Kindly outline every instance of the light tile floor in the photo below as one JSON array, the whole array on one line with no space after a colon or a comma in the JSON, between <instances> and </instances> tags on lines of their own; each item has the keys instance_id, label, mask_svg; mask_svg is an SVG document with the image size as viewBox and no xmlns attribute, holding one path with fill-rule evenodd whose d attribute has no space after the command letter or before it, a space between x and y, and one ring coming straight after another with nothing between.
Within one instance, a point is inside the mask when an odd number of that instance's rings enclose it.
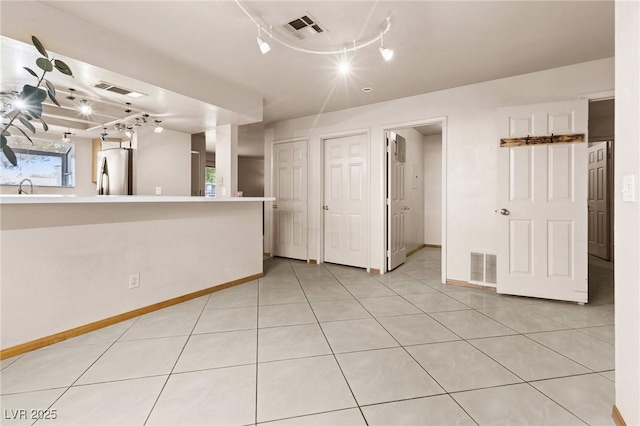
<instances>
[{"instance_id":1,"label":"light tile floor","mask_svg":"<svg viewBox=\"0 0 640 426\"><path fill-rule=\"evenodd\" d=\"M612 424L611 411L614 400L614 327L612 275L610 264L592 258L590 289L592 299L587 306L499 295L493 292L443 285L439 282L440 250L422 249L395 271L378 277L359 269L329 264L315 265L282 259L265 259L266 277L134 319L1 362L1 424L126 425L418 425L528 425ZM53 416L57 417L33 421L34 415Z\"/></svg>"}]
</instances>

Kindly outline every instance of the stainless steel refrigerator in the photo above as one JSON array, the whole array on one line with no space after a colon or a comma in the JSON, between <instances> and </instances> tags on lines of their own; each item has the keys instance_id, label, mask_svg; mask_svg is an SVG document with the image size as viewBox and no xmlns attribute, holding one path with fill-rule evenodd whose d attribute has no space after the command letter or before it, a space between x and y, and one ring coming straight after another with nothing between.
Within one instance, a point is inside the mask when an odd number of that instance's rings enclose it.
<instances>
[{"instance_id":1,"label":"stainless steel refrigerator","mask_svg":"<svg viewBox=\"0 0 640 426\"><path fill-rule=\"evenodd\" d=\"M97 191L99 195L132 195L132 150L128 148L115 148L102 150L98 152L97 184Z\"/></svg>"}]
</instances>

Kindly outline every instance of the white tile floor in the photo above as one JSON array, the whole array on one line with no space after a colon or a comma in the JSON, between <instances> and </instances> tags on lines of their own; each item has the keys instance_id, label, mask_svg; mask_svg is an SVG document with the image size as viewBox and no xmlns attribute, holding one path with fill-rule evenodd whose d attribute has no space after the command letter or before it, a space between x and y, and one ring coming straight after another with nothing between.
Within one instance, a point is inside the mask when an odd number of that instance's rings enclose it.
<instances>
[{"instance_id":1,"label":"white tile floor","mask_svg":"<svg viewBox=\"0 0 640 426\"><path fill-rule=\"evenodd\" d=\"M591 302L588 306L498 295L491 292L439 284L440 250L423 249L392 273L374 277L359 269L333 265L315 265L281 259L265 260L265 278L218 292L1 362L1 425L33 424L32 410L50 410L57 418L34 422L70 425L251 425L266 423L276 425L464 425L483 424L529 425L613 424L614 369L613 294L610 265L594 260L591 271Z\"/></svg>"}]
</instances>

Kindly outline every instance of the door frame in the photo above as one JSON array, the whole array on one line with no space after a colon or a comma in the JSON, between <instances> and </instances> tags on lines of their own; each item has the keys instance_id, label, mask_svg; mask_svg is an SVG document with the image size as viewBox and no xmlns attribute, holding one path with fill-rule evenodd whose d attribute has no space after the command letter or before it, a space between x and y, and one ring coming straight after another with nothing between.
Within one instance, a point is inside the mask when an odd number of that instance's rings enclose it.
<instances>
[{"instance_id":1,"label":"door frame","mask_svg":"<svg viewBox=\"0 0 640 426\"><path fill-rule=\"evenodd\" d=\"M388 169L386 163L386 149L385 132L406 128L410 128L436 124L442 124L442 151L441 166L442 170L441 183L442 187L441 200L441 282L446 284L447 276L447 155L448 135L447 116L440 116L429 118L405 122L386 124L382 126L380 134L382 150L381 156L382 160L381 169L381 183L384 189L383 193L386 193L386 188L388 176ZM381 201L381 207L385 213L383 214L384 243L381 249L382 260L384 259L384 270L386 270L387 255L386 255L388 244L387 238L388 233L387 229L388 223L387 215L386 196ZM382 274L387 271L381 271Z\"/></svg>"},{"instance_id":2,"label":"door frame","mask_svg":"<svg viewBox=\"0 0 640 426\"><path fill-rule=\"evenodd\" d=\"M371 133L369 128L364 128L319 135L320 147L320 176L321 188L319 209L325 204L324 196L325 182L325 162L326 140L363 135L366 139L367 167L367 185L365 185L366 195L368 199L367 206L368 226L365 234L366 244L369 249L367 259L366 271L370 273L372 261L372 251L370 246L372 225L371 216L372 207L371 192L372 175L371 170ZM318 255L320 263L324 263L324 250L325 244L324 235L325 237L324 226L325 222L323 213L321 211L318 226L319 232L318 239L320 244Z\"/></svg>"},{"instance_id":3,"label":"door frame","mask_svg":"<svg viewBox=\"0 0 640 426\"><path fill-rule=\"evenodd\" d=\"M307 251L307 263L309 260L309 213L310 208L309 195L310 184L309 173L309 137L298 137L271 141L270 150L270 162L269 166L271 171L270 182L270 192L273 197L275 197L276 191L276 181L275 176L276 170L274 166L275 162L273 153L276 145L281 144L295 142L302 142L306 144L307 152L306 164L307 178L307 213L304 225L306 231ZM274 257L275 245L275 234L276 228L274 225L275 218L272 211L272 208L267 209L265 204L265 210L267 210L269 214L265 214L265 222L268 220L270 232L269 251L270 250L269 254ZM277 202L277 199L270 203L270 207Z\"/></svg>"}]
</instances>

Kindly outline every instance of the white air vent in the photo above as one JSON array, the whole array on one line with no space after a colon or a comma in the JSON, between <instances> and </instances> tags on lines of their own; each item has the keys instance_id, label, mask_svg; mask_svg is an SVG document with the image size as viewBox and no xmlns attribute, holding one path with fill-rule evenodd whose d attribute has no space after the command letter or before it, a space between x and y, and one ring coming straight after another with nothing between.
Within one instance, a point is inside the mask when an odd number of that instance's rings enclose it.
<instances>
[{"instance_id":1,"label":"white air vent","mask_svg":"<svg viewBox=\"0 0 640 426\"><path fill-rule=\"evenodd\" d=\"M286 30L289 34L298 40L304 40L324 34L326 31L310 14L306 13L305 15L291 20L287 23L282 25L282 28Z\"/></svg>"},{"instance_id":2,"label":"white air vent","mask_svg":"<svg viewBox=\"0 0 640 426\"><path fill-rule=\"evenodd\" d=\"M472 252L470 255L470 282L474 283L489 284L495 285L497 281L496 276L496 265L497 259L496 255Z\"/></svg>"},{"instance_id":3,"label":"white air vent","mask_svg":"<svg viewBox=\"0 0 640 426\"><path fill-rule=\"evenodd\" d=\"M93 86L96 88L101 89L115 93L135 98L146 96L148 95L144 94L109 83L107 82L101 81Z\"/></svg>"}]
</instances>

